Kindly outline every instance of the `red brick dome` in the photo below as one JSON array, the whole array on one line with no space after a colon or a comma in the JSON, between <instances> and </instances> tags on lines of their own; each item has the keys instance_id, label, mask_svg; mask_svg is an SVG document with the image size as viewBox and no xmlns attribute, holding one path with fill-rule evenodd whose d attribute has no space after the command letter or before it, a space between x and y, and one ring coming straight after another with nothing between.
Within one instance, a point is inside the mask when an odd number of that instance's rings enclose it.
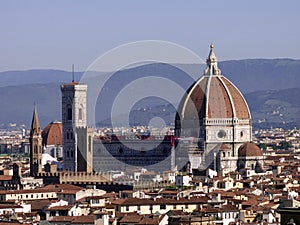
<instances>
[{"instance_id":1,"label":"red brick dome","mask_svg":"<svg viewBox=\"0 0 300 225\"><path fill-rule=\"evenodd\" d=\"M240 147L238 150L238 156L241 157L254 157L261 156L263 155L261 150L256 144L249 142L247 142L241 146Z\"/></svg>"},{"instance_id":2,"label":"red brick dome","mask_svg":"<svg viewBox=\"0 0 300 225\"><path fill-rule=\"evenodd\" d=\"M43 144L43 146L48 145L62 145L62 123L57 121L53 121L44 128L42 132Z\"/></svg>"},{"instance_id":3,"label":"red brick dome","mask_svg":"<svg viewBox=\"0 0 300 225\"><path fill-rule=\"evenodd\" d=\"M218 67L217 59L213 51L213 47L212 45L207 61L207 67L202 77L198 80L187 90L186 94L182 99L179 106L175 124L176 125L180 126L181 120L190 121L199 121L200 125L203 123L203 119L232 119L251 120L251 115L247 103L243 96L236 86L225 77L221 73L220 69Z\"/></svg>"},{"instance_id":4,"label":"red brick dome","mask_svg":"<svg viewBox=\"0 0 300 225\"><path fill-rule=\"evenodd\" d=\"M189 90L186 96L183 101L182 107L183 113L182 117L187 118L192 116L194 109L197 110L199 119L206 118L232 118L234 117L240 119L250 119L250 113L246 102L244 98L237 88L231 83L228 79L221 75L217 76L204 76L197 81Z\"/></svg>"}]
</instances>

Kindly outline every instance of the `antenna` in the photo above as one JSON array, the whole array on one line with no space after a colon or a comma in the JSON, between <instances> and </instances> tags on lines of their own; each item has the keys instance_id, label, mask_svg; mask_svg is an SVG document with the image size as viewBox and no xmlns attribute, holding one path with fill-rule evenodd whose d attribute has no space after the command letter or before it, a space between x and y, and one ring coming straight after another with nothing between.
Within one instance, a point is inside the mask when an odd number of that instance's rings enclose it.
<instances>
[{"instance_id":1,"label":"antenna","mask_svg":"<svg viewBox=\"0 0 300 225\"><path fill-rule=\"evenodd\" d=\"M74 64L72 64L72 82L74 82Z\"/></svg>"}]
</instances>

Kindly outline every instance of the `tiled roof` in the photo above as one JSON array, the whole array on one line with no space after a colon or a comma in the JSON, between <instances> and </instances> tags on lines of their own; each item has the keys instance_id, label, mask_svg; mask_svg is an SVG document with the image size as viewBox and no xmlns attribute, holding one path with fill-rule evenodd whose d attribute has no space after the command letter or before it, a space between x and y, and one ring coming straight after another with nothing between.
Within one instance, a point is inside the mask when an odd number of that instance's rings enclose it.
<instances>
[{"instance_id":1,"label":"tiled roof","mask_svg":"<svg viewBox=\"0 0 300 225\"><path fill-rule=\"evenodd\" d=\"M158 225L161 219L159 218L161 217L145 217L137 224L142 225Z\"/></svg>"},{"instance_id":2,"label":"tiled roof","mask_svg":"<svg viewBox=\"0 0 300 225\"><path fill-rule=\"evenodd\" d=\"M74 206L72 205L66 205L62 206L55 206L47 208L46 211L58 211L69 210Z\"/></svg>"},{"instance_id":3,"label":"tiled roof","mask_svg":"<svg viewBox=\"0 0 300 225\"><path fill-rule=\"evenodd\" d=\"M12 180L12 176L10 175L0 175L0 181L8 181Z\"/></svg>"},{"instance_id":4,"label":"tiled roof","mask_svg":"<svg viewBox=\"0 0 300 225\"><path fill-rule=\"evenodd\" d=\"M258 156L262 156L262 152L260 148L256 145L255 144L250 142L247 142L241 146L240 147L238 150L238 156L241 157L249 157Z\"/></svg>"},{"instance_id":5,"label":"tiled roof","mask_svg":"<svg viewBox=\"0 0 300 225\"><path fill-rule=\"evenodd\" d=\"M141 221L143 217L144 216L140 215L134 214L135 215L126 214L126 216L125 214L119 222L122 223L135 223L135 224Z\"/></svg>"},{"instance_id":6,"label":"tiled roof","mask_svg":"<svg viewBox=\"0 0 300 225\"><path fill-rule=\"evenodd\" d=\"M56 216L51 220L48 222L71 222L73 220L74 216Z\"/></svg>"},{"instance_id":7,"label":"tiled roof","mask_svg":"<svg viewBox=\"0 0 300 225\"><path fill-rule=\"evenodd\" d=\"M23 207L18 205L12 204L0 204L0 209L10 209L21 208Z\"/></svg>"},{"instance_id":8,"label":"tiled roof","mask_svg":"<svg viewBox=\"0 0 300 225\"><path fill-rule=\"evenodd\" d=\"M72 224L94 224L94 217L93 215L90 215L86 216L75 216L73 220L72 219Z\"/></svg>"},{"instance_id":9,"label":"tiled roof","mask_svg":"<svg viewBox=\"0 0 300 225\"><path fill-rule=\"evenodd\" d=\"M183 118L194 118L194 112L196 109L199 119L208 118L231 118L235 117L239 119L250 119L250 113L246 102L244 98L237 88L226 78L220 75L221 76L214 76L210 77L206 76L201 77L200 79L191 86L187 92L187 96L182 100L179 106L179 112L182 113ZM205 102L208 101L208 104Z\"/></svg>"},{"instance_id":10,"label":"tiled roof","mask_svg":"<svg viewBox=\"0 0 300 225\"><path fill-rule=\"evenodd\" d=\"M43 129L42 134L43 141L43 145L62 145L62 123L54 122L52 122L49 124Z\"/></svg>"},{"instance_id":11,"label":"tiled roof","mask_svg":"<svg viewBox=\"0 0 300 225\"><path fill-rule=\"evenodd\" d=\"M51 220L48 222L70 222L72 224L94 224L94 217L93 215L89 215L87 216L56 216Z\"/></svg>"},{"instance_id":12,"label":"tiled roof","mask_svg":"<svg viewBox=\"0 0 300 225\"><path fill-rule=\"evenodd\" d=\"M174 199L165 198L147 199L130 198L124 199L120 199L113 201L112 200L112 204L117 205L151 205L170 204L186 204L203 203L207 203L209 199L210 198L202 196L200 197L191 197L190 199L186 198Z\"/></svg>"},{"instance_id":13,"label":"tiled roof","mask_svg":"<svg viewBox=\"0 0 300 225\"><path fill-rule=\"evenodd\" d=\"M58 202L55 200L44 199L42 200L36 200L26 201L24 202L31 205L31 210L34 211L40 211L44 208L50 204L54 202Z\"/></svg>"}]
</instances>

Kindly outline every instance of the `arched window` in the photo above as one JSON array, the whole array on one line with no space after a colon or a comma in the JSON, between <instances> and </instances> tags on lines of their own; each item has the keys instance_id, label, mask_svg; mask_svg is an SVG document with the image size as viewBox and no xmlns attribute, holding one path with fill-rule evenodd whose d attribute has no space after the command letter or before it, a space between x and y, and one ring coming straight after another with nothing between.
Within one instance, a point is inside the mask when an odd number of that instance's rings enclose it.
<instances>
[{"instance_id":1,"label":"arched window","mask_svg":"<svg viewBox=\"0 0 300 225\"><path fill-rule=\"evenodd\" d=\"M72 120L72 107L73 106L69 105L67 107L67 120Z\"/></svg>"},{"instance_id":2,"label":"arched window","mask_svg":"<svg viewBox=\"0 0 300 225\"><path fill-rule=\"evenodd\" d=\"M67 158L71 157L70 156L69 151L68 149L66 153L67 153Z\"/></svg>"}]
</instances>

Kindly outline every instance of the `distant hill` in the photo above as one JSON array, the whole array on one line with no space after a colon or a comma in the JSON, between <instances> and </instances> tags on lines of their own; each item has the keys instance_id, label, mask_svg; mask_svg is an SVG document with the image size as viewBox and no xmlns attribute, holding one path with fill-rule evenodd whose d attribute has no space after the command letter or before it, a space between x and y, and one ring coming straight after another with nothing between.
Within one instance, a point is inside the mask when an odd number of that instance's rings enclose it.
<instances>
[{"instance_id":1,"label":"distant hill","mask_svg":"<svg viewBox=\"0 0 300 225\"><path fill-rule=\"evenodd\" d=\"M70 72L59 70L42 70L34 69L36 70L14 71L10 71L0 72L0 87L11 86L15 86L29 84L40 84L55 83L59 83L68 82L72 80L72 73ZM75 72L74 75L75 80L79 80L84 72Z\"/></svg>"},{"instance_id":2,"label":"distant hill","mask_svg":"<svg viewBox=\"0 0 300 225\"><path fill-rule=\"evenodd\" d=\"M299 102L298 98L300 94L300 60L284 59L248 59L246 60L235 60L220 62L220 66L222 73L238 87L245 95L250 107L255 127L267 127L281 125L293 127L295 125L299 126ZM55 119L61 120L61 104L60 83L69 82L72 78L72 73L58 70L29 70L27 71L14 71L0 72L0 125L7 124L13 122L20 124L24 124L28 127L31 121L33 103L36 102L42 127L43 126ZM183 88L188 88L193 81L193 79L181 76L181 72L177 69L163 64L150 64L120 71L116 73L116 79L111 79L108 86L103 92L107 98L107 102L98 101L96 108L98 115L96 120L105 124L105 119L109 117L110 103L114 100L114 96L129 82L144 76L156 75L171 79L179 80ZM149 121L158 112L154 112L147 111L148 109L159 110L163 110L166 121L172 122L175 109L167 104L151 100L143 105L148 107L133 111L130 115L131 120L136 124ZM203 72L203 65L181 65L195 77L200 77ZM75 75L75 80L79 80L83 73L78 71ZM143 111L148 113L139 114Z\"/></svg>"},{"instance_id":3,"label":"distant hill","mask_svg":"<svg viewBox=\"0 0 300 225\"><path fill-rule=\"evenodd\" d=\"M50 83L48 84L29 84L16 86L0 87L0 106L0 125L4 125L10 123L25 124L28 128L31 123L34 102L36 102L40 121L42 128L50 122L56 119L61 121L61 99L60 88L59 83Z\"/></svg>"},{"instance_id":4,"label":"distant hill","mask_svg":"<svg viewBox=\"0 0 300 225\"><path fill-rule=\"evenodd\" d=\"M300 60L286 59L247 59L245 60L237 60L225 61L220 63L220 67L224 75L229 79L244 93L252 92L260 90L276 90L292 88L300 87Z\"/></svg>"},{"instance_id":5,"label":"distant hill","mask_svg":"<svg viewBox=\"0 0 300 225\"><path fill-rule=\"evenodd\" d=\"M261 90L274 90L300 87L300 60L288 59L246 59L244 60L232 60L219 62L219 65L224 75L238 86L243 93L246 93ZM16 86L26 84L31 84L62 83L71 81L72 77L72 73L70 72L59 70L28 70L24 71L12 71L0 72L0 87L11 86ZM129 74L135 76L149 70L153 65L140 66L122 71L120 72L125 76ZM182 65L196 78L201 76L203 72L203 65ZM75 72L75 80L79 80L84 72ZM157 69L157 73L159 73L162 66L161 64L154 64ZM165 76L169 76L166 73Z\"/></svg>"}]
</instances>

